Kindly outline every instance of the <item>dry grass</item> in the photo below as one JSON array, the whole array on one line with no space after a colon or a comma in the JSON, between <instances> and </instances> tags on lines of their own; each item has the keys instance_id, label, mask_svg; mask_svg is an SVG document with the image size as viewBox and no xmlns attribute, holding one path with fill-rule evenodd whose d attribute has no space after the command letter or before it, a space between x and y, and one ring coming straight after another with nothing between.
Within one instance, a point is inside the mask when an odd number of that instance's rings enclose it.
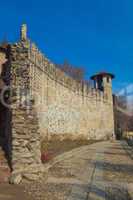
<instances>
[{"instance_id":1,"label":"dry grass","mask_svg":"<svg viewBox=\"0 0 133 200\"><path fill-rule=\"evenodd\" d=\"M81 139L79 140L72 140L68 139L60 140L58 138L54 137L52 139L48 141L47 139L43 140L43 141L41 145L41 150L42 154L44 152L48 152L52 154L54 156L56 156L68 151L72 150L72 149L80 147L80 146L89 145L97 142L98 141L90 140Z\"/></svg>"}]
</instances>

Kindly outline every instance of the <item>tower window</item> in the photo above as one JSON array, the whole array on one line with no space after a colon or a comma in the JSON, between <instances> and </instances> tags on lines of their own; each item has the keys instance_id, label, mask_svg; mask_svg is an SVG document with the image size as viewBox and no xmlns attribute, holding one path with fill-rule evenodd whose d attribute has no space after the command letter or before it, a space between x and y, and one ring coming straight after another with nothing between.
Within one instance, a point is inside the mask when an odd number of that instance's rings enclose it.
<instances>
[{"instance_id":1,"label":"tower window","mask_svg":"<svg viewBox=\"0 0 133 200\"><path fill-rule=\"evenodd\" d=\"M107 78L107 83L111 82L110 81L110 78L108 76Z\"/></svg>"}]
</instances>

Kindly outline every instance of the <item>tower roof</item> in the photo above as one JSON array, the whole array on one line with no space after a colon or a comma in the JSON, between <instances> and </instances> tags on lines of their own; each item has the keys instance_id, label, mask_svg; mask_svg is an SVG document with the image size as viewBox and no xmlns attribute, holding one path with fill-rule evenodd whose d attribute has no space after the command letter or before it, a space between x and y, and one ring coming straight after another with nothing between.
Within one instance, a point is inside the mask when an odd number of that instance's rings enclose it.
<instances>
[{"instance_id":1,"label":"tower roof","mask_svg":"<svg viewBox=\"0 0 133 200\"><path fill-rule=\"evenodd\" d=\"M92 81L93 80L99 77L111 77L112 79L116 77L113 75L113 74L105 72L100 72L98 73L94 74L96 75L91 76Z\"/></svg>"}]
</instances>

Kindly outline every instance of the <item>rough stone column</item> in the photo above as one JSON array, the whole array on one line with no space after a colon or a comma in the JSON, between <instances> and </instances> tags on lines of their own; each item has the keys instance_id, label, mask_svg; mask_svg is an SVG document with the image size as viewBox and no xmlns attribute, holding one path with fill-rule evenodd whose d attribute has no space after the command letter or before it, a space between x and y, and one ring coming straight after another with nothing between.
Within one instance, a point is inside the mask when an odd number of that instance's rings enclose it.
<instances>
[{"instance_id":1,"label":"rough stone column","mask_svg":"<svg viewBox=\"0 0 133 200\"><path fill-rule=\"evenodd\" d=\"M43 171L43 167L41 161L40 140L41 140L39 131L38 122L36 111L34 107L34 99L30 99L30 64L28 59L29 43L28 41L25 42L21 41L11 47L11 59L10 57L12 80L11 84L12 90L12 95L11 99L12 103L12 153L11 157L12 157L11 161L12 167L12 175L10 181L12 183L18 184L23 178L30 180L36 180L41 178Z\"/></svg>"}]
</instances>

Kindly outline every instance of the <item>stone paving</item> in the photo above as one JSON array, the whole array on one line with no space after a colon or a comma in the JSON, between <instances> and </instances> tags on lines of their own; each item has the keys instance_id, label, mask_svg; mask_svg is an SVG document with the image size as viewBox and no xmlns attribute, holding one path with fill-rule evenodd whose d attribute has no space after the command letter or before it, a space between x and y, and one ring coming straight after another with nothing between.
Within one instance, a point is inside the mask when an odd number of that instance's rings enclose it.
<instances>
[{"instance_id":1,"label":"stone paving","mask_svg":"<svg viewBox=\"0 0 133 200\"><path fill-rule=\"evenodd\" d=\"M116 142L112 143L107 143L102 146L96 154L95 165L95 170L88 195L88 200L105 200L103 199L112 200L129 200L133 199L133 193L132 195L133 189L133 161L126 152L123 148L123 146L130 151L130 149L126 144L125 142Z\"/></svg>"},{"instance_id":2,"label":"stone paving","mask_svg":"<svg viewBox=\"0 0 133 200\"><path fill-rule=\"evenodd\" d=\"M59 156L53 160L52 166L49 170L47 180L45 183L40 182L35 184L33 190L33 185L27 188L33 199L44 200L106 200L131 200L133 196L133 161L127 153L127 149L130 153L130 149L125 142L116 142L102 142L78 148L71 151L63 154Z\"/></svg>"},{"instance_id":3,"label":"stone paving","mask_svg":"<svg viewBox=\"0 0 133 200\"><path fill-rule=\"evenodd\" d=\"M133 161L130 157L131 148L127 146L125 142L120 142L116 141L114 142L101 142L94 144L78 148L71 151L63 154L54 159L51 164L46 166L49 170L49 171L44 179L32 184L27 184L25 188L24 193L27 197L33 200L133 200ZM2 199L0 195L0 200L18 200L15 198L3 198ZM0 194L2 194L0 188Z\"/></svg>"}]
</instances>

